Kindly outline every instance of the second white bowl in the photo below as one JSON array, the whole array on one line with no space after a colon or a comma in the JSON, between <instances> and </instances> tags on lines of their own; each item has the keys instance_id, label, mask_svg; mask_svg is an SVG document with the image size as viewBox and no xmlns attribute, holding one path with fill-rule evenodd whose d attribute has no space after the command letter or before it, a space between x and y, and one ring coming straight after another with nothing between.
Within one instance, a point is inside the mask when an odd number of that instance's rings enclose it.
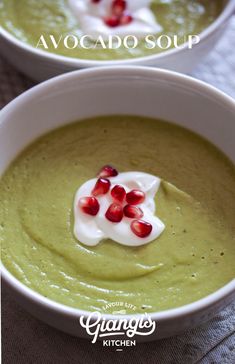
<instances>
[{"instance_id":1,"label":"second white bowl","mask_svg":"<svg viewBox=\"0 0 235 364\"><path fill-rule=\"evenodd\" d=\"M11 63L21 71L33 79L41 81L66 72L84 68L106 66L131 65L139 65L159 67L185 73L190 72L206 55L214 46L224 32L228 20L235 10L235 0L227 0L221 15L207 28L200 34L201 41L191 49L188 49L188 44L186 43L179 48L166 51L159 54L133 59L112 61L96 61L75 59L54 54L35 48L19 40L0 26L0 44L1 54L5 56Z\"/></svg>"}]
</instances>

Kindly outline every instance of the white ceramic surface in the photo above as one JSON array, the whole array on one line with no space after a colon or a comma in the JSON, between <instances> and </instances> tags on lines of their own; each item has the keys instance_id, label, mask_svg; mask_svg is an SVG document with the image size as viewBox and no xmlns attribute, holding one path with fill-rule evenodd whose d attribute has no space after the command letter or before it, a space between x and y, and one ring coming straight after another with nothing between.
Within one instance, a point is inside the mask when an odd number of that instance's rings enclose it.
<instances>
[{"instance_id":1,"label":"white ceramic surface","mask_svg":"<svg viewBox=\"0 0 235 364\"><path fill-rule=\"evenodd\" d=\"M141 65L158 67L186 73L190 72L207 54L214 46L224 32L228 19L235 10L235 0L227 0L223 11L219 17L207 28L200 34L201 42L191 49L187 49L187 44L182 45L179 49L175 49L164 52L160 54L128 60L110 61L94 61L68 58L43 51L30 46L25 43L20 41L0 26L0 52L16 67L21 71L33 79L41 81L66 72L91 67L119 65Z\"/></svg>"},{"instance_id":2,"label":"white ceramic surface","mask_svg":"<svg viewBox=\"0 0 235 364\"><path fill-rule=\"evenodd\" d=\"M235 128L235 101L212 87L194 79L169 71L140 67L113 67L90 69L66 74L50 80L35 87L17 98L5 107L0 113L0 176L9 164L24 147L36 138L49 130L60 126L75 120L99 115L122 114L129 114L140 115L165 119L186 127L204 136L213 142L235 162L235 146L234 142ZM152 318L157 321L157 329L154 336L144 338L150 340L170 336L199 324L211 317L235 298L235 279L221 289L200 301L179 308L151 314ZM84 336L84 332L78 323L78 319L82 311L56 303L34 292L15 279L3 266L2 275L16 300L27 310L40 319L57 328L77 336Z\"/></svg>"}]
</instances>

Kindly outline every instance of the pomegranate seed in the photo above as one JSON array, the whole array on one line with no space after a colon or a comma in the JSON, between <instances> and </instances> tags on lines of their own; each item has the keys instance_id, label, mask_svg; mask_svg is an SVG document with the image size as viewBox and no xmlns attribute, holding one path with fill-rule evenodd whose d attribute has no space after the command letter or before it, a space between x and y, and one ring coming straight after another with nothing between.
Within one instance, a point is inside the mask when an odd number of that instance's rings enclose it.
<instances>
[{"instance_id":1,"label":"pomegranate seed","mask_svg":"<svg viewBox=\"0 0 235 364\"><path fill-rule=\"evenodd\" d=\"M126 25L132 22L133 21L133 17L131 15L127 14L123 14L120 19L120 24L122 25Z\"/></svg>"},{"instance_id":2,"label":"pomegranate seed","mask_svg":"<svg viewBox=\"0 0 235 364\"><path fill-rule=\"evenodd\" d=\"M120 17L124 12L126 10L127 4L125 0L114 0L112 4L112 14L118 16L116 17Z\"/></svg>"},{"instance_id":3,"label":"pomegranate seed","mask_svg":"<svg viewBox=\"0 0 235 364\"><path fill-rule=\"evenodd\" d=\"M126 196L126 192L124 188L120 185L116 185L112 188L111 192L111 196L116 200L120 202L123 202Z\"/></svg>"},{"instance_id":4,"label":"pomegranate seed","mask_svg":"<svg viewBox=\"0 0 235 364\"><path fill-rule=\"evenodd\" d=\"M102 0L91 0L92 3L98 3Z\"/></svg>"},{"instance_id":5,"label":"pomegranate seed","mask_svg":"<svg viewBox=\"0 0 235 364\"><path fill-rule=\"evenodd\" d=\"M111 177L116 176L118 175L118 171L110 165L105 165L100 171L98 175L98 177Z\"/></svg>"},{"instance_id":6,"label":"pomegranate seed","mask_svg":"<svg viewBox=\"0 0 235 364\"><path fill-rule=\"evenodd\" d=\"M134 234L141 238L145 238L145 237L149 236L152 230L152 225L149 223L142 220L135 220L131 222L131 229Z\"/></svg>"},{"instance_id":7,"label":"pomegranate seed","mask_svg":"<svg viewBox=\"0 0 235 364\"><path fill-rule=\"evenodd\" d=\"M109 221L118 223L119 222L122 220L123 216L123 211L122 206L116 203L112 203L109 207L105 214L106 217Z\"/></svg>"},{"instance_id":8,"label":"pomegranate seed","mask_svg":"<svg viewBox=\"0 0 235 364\"><path fill-rule=\"evenodd\" d=\"M135 189L126 194L126 199L127 203L133 205L137 205L142 203L145 199L145 194L144 192L140 190Z\"/></svg>"},{"instance_id":9,"label":"pomegranate seed","mask_svg":"<svg viewBox=\"0 0 235 364\"><path fill-rule=\"evenodd\" d=\"M129 218L133 218L138 219L142 218L144 214L143 213L142 209L141 209L138 207L127 204L124 208L124 215Z\"/></svg>"},{"instance_id":10,"label":"pomegranate seed","mask_svg":"<svg viewBox=\"0 0 235 364\"><path fill-rule=\"evenodd\" d=\"M78 204L80 208L81 208L84 213L94 216L97 215L98 212L100 207L99 203L95 197L82 197L81 199L80 197Z\"/></svg>"},{"instance_id":11,"label":"pomegranate seed","mask_svg":"<svg viewBox=\"0 0 235 364\"><path fill-rule=\"evenodd\" d=\"M110 27L115 27L119 25L120 23L120 18L115 15L112 15L112 16L105 18L104 19L105 24Z\"/></svg>"},{"instance_id":12,"label":"pomegranate seed","mask_svg":"<svg viewBox=\"0 0 235 364\"><path fill-rule=\"evenodd\" d=\"M109 180L105 178L99 178L96 183L94 189L92 191L92 195L96 196L100 195L105 194L109 191L111 185Z\"/></svg>"}]
</instances>

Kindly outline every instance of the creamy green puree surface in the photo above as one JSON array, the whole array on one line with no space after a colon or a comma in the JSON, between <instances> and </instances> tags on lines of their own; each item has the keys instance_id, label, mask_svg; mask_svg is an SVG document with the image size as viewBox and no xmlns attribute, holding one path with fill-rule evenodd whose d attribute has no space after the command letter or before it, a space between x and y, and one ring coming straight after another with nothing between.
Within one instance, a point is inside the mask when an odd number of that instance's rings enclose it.
<instances>
[{"instance_id":1,"label":"creamy green puree surface","mask_svg":"<svg viewBox=\"0 0 235 364\"><path fill-rule=\"evenodd\" d=\"M30 146L14 161L0 180L0 237L2 248L2 260L7 269L24 284L46 297L66 305L86 310L97 310L102 311L105 304L113 302L126 302L137 307L136 312L165 310L195 301L213 292L227 283L235 277L235 168L225 156L212 145L200 137L186 130L168 123L141 117L123 116L112 116L93 119L72 124L54 131L42 137ZM165 181L156 195L156 215L166 224L166 229L159 238L146 245L138 247L127 247L106 239L94 248L79 243L73 235L73 205L75 193L79 186L96 175L98 170L105 164L113 164L120 172L137 170L159 176ZM126 311L132 313L132 308Z\"/></svg>"},{"instance_id":2,"label":"creamy green puree surface","mask_svg":"<svg viewBox=\"0 0 235 364\"><path fill-rule=\"evenodd\" d=\"M0 0L0 25L19 39L35 47L38 43L40 36L44 35L49 47L48 51L66 56L84 59L104 60L117 59L123 59L136 57L147 56L162 51L158 46L151 50L147 48L145 41L140 41L136 49L127 49L123 46L117 49L105 49L96 47L92 49L77 48L72 50L67 49L62 42L56 50L49 41L49 35L54 35L55 39L59 41L60 35L65 36L68 34L80 35L78 22L70 10L66 0L55 0L51 1L43 0ZM178 36L178 43L181 45L189 34L199 34L216 19L223 9L224 1L220 0L153 0L151 6L152 10L163 30L157 36L164 34L171 36L175 35ZM42 46L41 49L46 50Z\"/></svg>"}]
</instances>

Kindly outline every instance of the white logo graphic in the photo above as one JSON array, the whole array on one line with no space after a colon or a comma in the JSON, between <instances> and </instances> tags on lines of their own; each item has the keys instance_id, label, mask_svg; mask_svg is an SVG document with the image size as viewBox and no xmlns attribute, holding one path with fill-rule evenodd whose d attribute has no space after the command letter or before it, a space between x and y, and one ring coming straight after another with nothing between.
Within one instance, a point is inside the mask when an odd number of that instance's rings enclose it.
<instances>
[{"instance_id":1,"label":"white logo graphic","mask_svg":"<svg viewBox=\"0 0 235 364\"><path fill-rule=\"evenodd\" d=\"M152 321L151 317L147 313L136 316L134 316L129 319L124 318L110 319L108 320L102 317L102 314L99 312L92 312L88 317L82 316L80 318L80 322L81 326L85 329L88 335L92 337L92 344L96 343L98 339L110 338L116 336L132 338L136 336L149 336L155 331L156 327L156 322ZM106 339L105 342L103 340L103 346L131 346L128 340L110 340L108 344ZM119 311L115 311L112 313L120 314L118 315L125 313L125 310L121 310ZM131 343L135 346L135 341Z\"/></svg>"}]
</instances>

